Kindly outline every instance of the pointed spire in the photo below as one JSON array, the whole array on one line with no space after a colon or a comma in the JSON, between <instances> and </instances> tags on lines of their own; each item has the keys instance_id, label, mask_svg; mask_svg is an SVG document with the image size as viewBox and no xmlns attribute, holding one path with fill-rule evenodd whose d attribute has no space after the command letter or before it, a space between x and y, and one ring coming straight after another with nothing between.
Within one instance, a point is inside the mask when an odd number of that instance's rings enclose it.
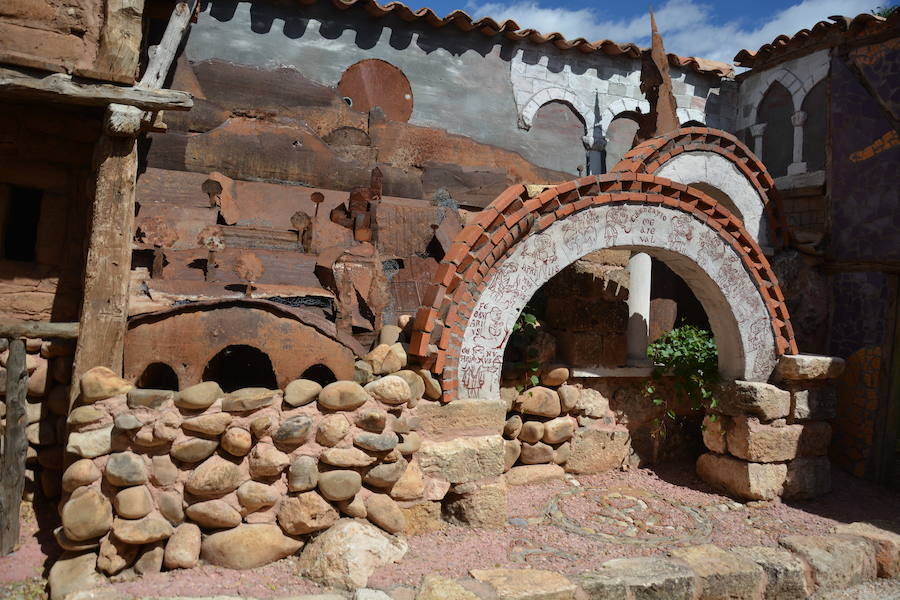
<instances>
[{"instance_id":1,"label":"pointed spire","mask_svg":"<svg viewBox=\"0 0 900 600\"><path fill-rule=\"evenodd\" d=\"M676 111L677 106L672 90L672 84L669 72L668 57L665 50L662 38L658 31L653 11L651 6L650 11L651 33L651 47L649 54L645 51L642 58L643 62L641 76L641 89L650 104L650 112L644 118L636 139L636 143L671 132L679 128L679 123Z\"/></svg>"}]
</instances>

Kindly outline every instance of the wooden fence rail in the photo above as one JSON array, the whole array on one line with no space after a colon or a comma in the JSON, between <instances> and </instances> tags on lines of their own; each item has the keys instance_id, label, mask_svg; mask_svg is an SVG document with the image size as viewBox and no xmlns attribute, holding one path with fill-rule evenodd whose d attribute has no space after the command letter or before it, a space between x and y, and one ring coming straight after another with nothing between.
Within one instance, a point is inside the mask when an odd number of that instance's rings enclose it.
<instances>
[{"instance_id":1,"label":"wooden fence rail","mask_svg":"<svg viewBox=\"0 0 900 600\"><path fill-rule=\"evenodd\" d=\"M0 323L0 338L8 339L8 356L6 366L6 424L0 452L0 557L12 553L18 543L20 507L25 481L25 462L28 445L26 434L27 421L26 398L28 379L25 338L64 339L76 339L80 331L77 323L12 322Z\"/></svg>"}]
</instances>

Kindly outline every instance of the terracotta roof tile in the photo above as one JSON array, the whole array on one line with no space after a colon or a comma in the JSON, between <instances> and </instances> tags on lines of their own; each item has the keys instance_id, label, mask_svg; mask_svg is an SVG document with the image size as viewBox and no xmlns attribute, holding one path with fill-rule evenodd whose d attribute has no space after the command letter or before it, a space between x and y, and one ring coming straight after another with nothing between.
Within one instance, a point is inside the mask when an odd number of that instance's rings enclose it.
<instances>
[{"instance_id":1,"label":"terracotta roof tile","mask_svg":"<svg viewBox=\"0 0 900 600\"><path fill-rule=\"evenodd\" d=\"M745 49L741 50L734 58L735 63L742 67L754 68L792 52L815 46L832 38L834 43L839 43L847 38L866 37L900 26L900 13L896 13L887 19L867 13L863 13L852 18L841 16L831 16L829 21L819 21L809 29L803 29L792 35L780 35L771 42L763 45L756 51Z\"/></svg>"},{"instance_id":2,"label":"terracotta roof tile","mask_svg":"<svg viewBox=\"0 0 900 600\"><path fill-rule=\"evenodd\" d=\"M618 43L607 39L591 42L583 38L568 39L559 32L544 34L533 29L522 29L513 19L500 22L488 17L475 20L464 11L456 10L445 17L441 17L429 8L414 10L399 2L390 2L382 6L373 0L330 0L335 7L342 10L354 7L360 7L373 17L380 18L389 15L393 15L407 22L423 22L433 27L439 28L451 25L464 32L477 31L487 36L501 35L508 39L516 41L526 40L536 44L552 44L560 50L577 50L583 53L601 52L611 56L625 55L631 58L639 58L642 48L634 43ZM725 63L692 57L683 57L669 53L668 59L671 66L688 69L699 73L726 77L734 75L733 67ZM300 0L301 3L309 5L322 0Z\"/></svg>"}]
</instances>

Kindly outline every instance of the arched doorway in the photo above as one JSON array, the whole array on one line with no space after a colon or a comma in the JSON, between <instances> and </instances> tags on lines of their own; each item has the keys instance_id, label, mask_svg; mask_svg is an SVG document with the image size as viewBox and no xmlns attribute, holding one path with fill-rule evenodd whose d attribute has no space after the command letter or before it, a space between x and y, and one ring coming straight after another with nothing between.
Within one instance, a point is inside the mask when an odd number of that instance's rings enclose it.
<instances>
[{"instance_id":1,"label":"arched doorway","mask_svg":"<svg viewBox=\"0 0 900 600\"><path fill-rule=\"evenodd\" d=\"M734 217L708 196L691 188L647 175L624 173L585 178L553 187L532 198L522 185L510 188L461 233L439 269L430 296L436 300L417 314L410 350L441 376L447 397L496 397L499 393L500 370L510 331L525 303L541 285L573 261L591 252L608 248L644 252L660 260L687 282L707 313L720 351L720 369L724 377L760 381L768 380L779 354L796 351L789 319L777 281L758 245ZM438 352L428 352L431 343L437 344Z\"/></svg>"},{"instance_id":2,"label":"arched doorway","mask_svg":"<svg viewBox=\"0 0 900 600\"><path fill-rule=\"evenodd\" d=\"M171 366L162 362L155 362L148 365L137 379L136 382L137 387L145 389L154 389L179 391L179 382L177 374Z\"/></svg>"},{"instance_id":3,"label":"arched doorway","mask_svg":"<svg viewBox=\"0 0 900 600\"><path fill-rule=\"evenodd\" d=\"M216 381L224 391L229 392L248 387L261 387L271 389L277 389L278 385L270 358L262 351L254 347L246 345L232 345L226 347L217 353L207 364L203 372L202 381Z\"/></svg>"}]
</instances>

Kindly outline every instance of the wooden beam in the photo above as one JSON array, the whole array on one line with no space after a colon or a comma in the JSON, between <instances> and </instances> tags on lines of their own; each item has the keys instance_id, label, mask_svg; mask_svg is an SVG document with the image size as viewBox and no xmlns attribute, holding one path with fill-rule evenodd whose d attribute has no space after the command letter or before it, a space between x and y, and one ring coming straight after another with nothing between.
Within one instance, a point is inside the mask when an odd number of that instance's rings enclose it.
<instances>
[{"instance_id":1,"label":"wooden beam","mask_svg":"<svg viewBox=\"0 0 900 600\"><path fill-rule=\"evenodd\" d=\"M138 70L143 32L143 8L144 0L106 0L103 4L105 13L96 58L92 69L104 79L109 78L115 81L133 82Z\"/></svg>"},{"instance_id":2,"label":"wooden beam","mask_svg":"<svg viewBox=\"0 0 900 600\"><path fill-rule=\"evenodd\" d=\"M12 339L9 344L9 353L6 366L7 372L6 401L6 424L0 461L0 539L0 556L5 556L12 553L18 544L20 507L25 481L25 463L28 444L26 436L27 416L25 407L28 376L27 372L25 343L23 339Z\"/></svg>"},{"instance_id":3,"label":"wooden beam","mask_svg":"<svg viewBox=\"0 0 900 600\"><path fill-rule=\"evenodd\" d=\"M120 374L122 368L134 223L134 203L137 162L136 138L130 137L114 137L103 134L95 145L96 184L87 257L84 270L84 282L81 315L81 330L87 334L79 336L74 359L70 406L78 396L80 375L96 366L105 366Z\"/></svg>"},{"instance_id":4,"label":"wooden beam","mask_svg":"<svg viewBox=\"0 0 900 600\"><path fill-rule=\"evenodd\" d=\"M133 106L149 111L168 110L188 110L194 105L190 93L175 90L132 87L101 83L91 83L76 81L70 75L59 73L48 73L25 69L15 69L7 67L0 67L0 96L28 100L41 99L49 101L92 106L104 106L115 103Z\"/></svg>"},{"instance_id":5,"label":"wooden beam","mask_svg":"<svg viewBox=\"0 0 900 600\"><path fill-rule=\"evenodd\" d=\"M0 323L0 338L37 338L60 339L74 339L78 337L79 331L79 323L59 323L36 321L13 321Z\"/></svg>"},{"instance_id":6,"label":"wooden beam","mask_svg":"<svg viewBox=\"0 0 900 600\"><path fill-rule=\"evenodd\" d=\"M187 0L176 4L160 43L149 50L150 59L146 71L137 85L141 88L154 89L161 88L167 76L178 49L190 24L190 20L198 5L198 0Z\"/></svg>"}]
</instances>

